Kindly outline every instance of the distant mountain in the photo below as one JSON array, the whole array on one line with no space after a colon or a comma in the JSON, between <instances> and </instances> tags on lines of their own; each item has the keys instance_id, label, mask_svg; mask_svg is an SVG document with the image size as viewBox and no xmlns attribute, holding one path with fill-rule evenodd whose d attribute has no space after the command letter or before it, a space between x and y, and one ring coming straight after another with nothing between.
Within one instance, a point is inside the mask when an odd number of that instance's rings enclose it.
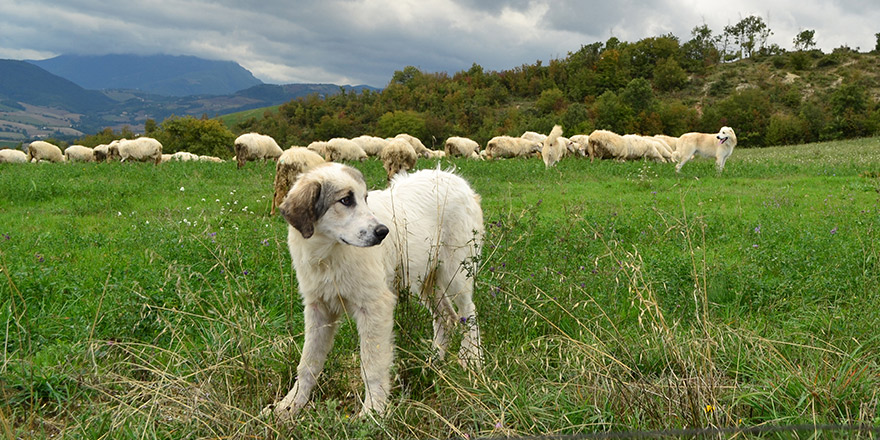
<instances>
[{"instance_id":1,"label":"distant mountain","mask_svg":"<svg viewBox=\"0 0 880 440\"><path fill-rule=\"evenodd\" d=\"M213 117L241 111L277 105L312 94L323 98L337 94L341 91L359 93L364 90L380 91L370 86L342 86L330 84L303 84L271 85L259 83L223 95L209 94L171 96L134 89L113 89L105 87L101 91L85 89L79 85L44 70L35 62L0 60L0 144L6 145L38 138L49 137L72 139L108 128L118 130L127 126L136 131L141 130L146 120L151 119L160 122L173 115L182 116L188 115ZM169 57L188 63L192 57Z\"/></svg>"},{"instance_id":2,"label":"distant mountain","mask_svg":"<svg viewBox=\"0 0 880 440\"><path fill-rule=\"evenodd\" d=\"M60 108L76 113L86 113L96 111L107 107L114 102L102 93L97 91L87 90L68 80L50 73L39 67L24 61L10 60L0 60L0 104L12 108L21 109L21 102L39 106Z\"/></svg>"},{"instance_id":3,"label":"distant mountain","mask_svg":"<svg viewBox=\"0 0 880 440\"><path fill-rule=\"evenodd\" d=\"M165 96L224 95L262 84L260 80L254 77L249 71L232 61L214 61L188 56L153 55L149 56L127 55L106 55L96 56L62 55L51 59L32 61L28 61L51 73L67 79L86 89L100 90L117 89L128 89Z\"/></svg>"}]
</instances>

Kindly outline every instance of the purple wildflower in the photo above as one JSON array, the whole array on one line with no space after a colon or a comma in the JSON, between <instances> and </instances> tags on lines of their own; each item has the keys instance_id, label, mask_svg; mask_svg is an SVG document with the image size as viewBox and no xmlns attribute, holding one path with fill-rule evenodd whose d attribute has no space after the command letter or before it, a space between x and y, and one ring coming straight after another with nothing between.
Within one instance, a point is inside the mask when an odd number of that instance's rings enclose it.
<instances>
[{"instance_id":1,"label":"purple wildflower","mask_svg":"<svg viewBox=\"0 0 880 440\"><path fill-rule=\"evenodd\" d=\"M754 233L756 234L760 234L761 230L760 224L759 226L754 227Z\"/></svg>"},{"instance_id":2,"label":"purple wildflower","mask_svg":"<svg viewBox=\"0 0 880 440\"><path fill-rule=\"evenodd\" d=\"M269 245L269 240L267 239L265 239L261 241L262 245L267 246Z\"/></svg>"},{"instance_id":3,"label":"purple wildflower","mask_svg":"<svg viewBox=\"0 0 880 440\"><path fill-rule=\"evenodd\" d=\"M36 252L35 256L37 259L37 261L41 263L44 262L44 258L41 254L37 253Z\"/></svg>"},{"instance_id":4,"label":"purple wildflower","mask_svg":"<svg viewBox=\"0 0 880 440\"><path fill-rule=\"evenodd\" d=\"M5 240L10 240L10 235L8 233L4 233L3 236Z\"/></svg>"},{"instance_id":5,"label":"purple wildflower","mask_svg":"<svg viewBox=\"0 0 880 440\"><path fill-rule=\"evenodd\" d=\"M830 231L830 235L831 234L833 235L837 233L838 228L836 226Z\"/></svg>"},{"instance_id":6,"label":"purple wildflower","mask_svg":"<svg viewBox=\"0 0 880 440\"><path fill-rule=\"evenodd\" d=\"M245 276L249 274L249 271L248 270L244 270L243 273Z\"/></svg>"}]
</instances>

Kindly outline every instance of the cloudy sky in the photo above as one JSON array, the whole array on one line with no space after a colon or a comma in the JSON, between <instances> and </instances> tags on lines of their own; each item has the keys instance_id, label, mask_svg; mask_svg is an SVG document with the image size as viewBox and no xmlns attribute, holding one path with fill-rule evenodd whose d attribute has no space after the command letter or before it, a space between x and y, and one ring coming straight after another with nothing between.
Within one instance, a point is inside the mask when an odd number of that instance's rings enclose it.
<instances>
[{"instance_id":1,"label":"cloudy sky","mask_svg":"<svg viewBox=\"0 0 880 440\"><path fill-rule=\"evenodd\" d=\"M615 1L569 0L75 0L0 0L0 59L41 59L63 54L97 55L114 53L190 55L211 59L236 61L266 83L328 83L385 87L395 71L411 64L427 72L459 72L476 63L488 70L500 70L565 56L586 44L605 41L612 36L629 42L670 32L687 42L694 27L706 23L716 36L748 15L760 15L774 33L769 41L790 50L796 33L812 28L819 48L826 52L844 45L864 51L873 50L880 27L880 8L875 0L750 0L721 2L704 0L619 0Z\"/></svg>"}]
</instances>

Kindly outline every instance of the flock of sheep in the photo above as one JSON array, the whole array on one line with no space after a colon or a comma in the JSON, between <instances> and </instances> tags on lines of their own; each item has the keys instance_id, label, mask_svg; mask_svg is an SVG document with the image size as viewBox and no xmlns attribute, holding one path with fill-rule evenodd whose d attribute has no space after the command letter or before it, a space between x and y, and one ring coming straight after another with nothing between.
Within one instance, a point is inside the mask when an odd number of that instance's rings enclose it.
<instances>
[{"instance_id":1,"label":"flock of sheep","mask_svg":"<svg viewBox=\"0 0 880 440\"><path fill-rule=\"evenodd\" d=\"M102 144L92 148L80 145L72 145L63 151L57 146L45 141L34 141L29 144L26 153L16 149L0 149L0 163L21 163L47 161L56 163L65 162L102 162L116 160L124 162L128 161L149 162L157 164L169 161L189 161L193 160L213 162L226 162L220 158L212 156L201 156L182 151L172 154L162 154L162 145L158 140L148 137L139 137L135 139L125 139L115 140L108 144Z\"/></svg>"},{"instance_id":2,"label":"flock of sheep","mask_svg":"<svg viewBox=\"0 0 880 440\"><path fill-rule=\"evenodd\" d=\"M248 160L277 160L272 213L281 202L298 175L316 164L328 161L361 161L373 156L381 160L389 181L396 174L413 168L418 158L462 157L477 160L522 157L541 157L548 169L567 156L580 156L595 159L635 160L648 159L660 162L677 162L676 172L696 154L715 158L719 173L736 144L735 133L728 127L723 127L718 134L688 133L679 137L659 136L620 135L606 130L596 130L587 135L562 136L562 128L556 125L548 135L527 131L519 137L497 136L488 141L484 150L475 140L461 137L451 137L446 140L442 151L429 149L417 138L407 134L400 134L393 138L383 138L365 135L350 139L340 138L313 142L306 147L293 146L283 151L272 137L256 133L246 133L235 139L234 148L237 165L240 169ZM123 139L91 148L79 145L70 146L62 152L59 147L43 141L34 141L29 145L27 153L13 149L0 150L0 162L97 162L114 160L159 163L170 161L197 161L224 162L220 157L200 156L186 152L162 154L162 143L148 136L130 140Z\"/></svg>"}]
</instances>

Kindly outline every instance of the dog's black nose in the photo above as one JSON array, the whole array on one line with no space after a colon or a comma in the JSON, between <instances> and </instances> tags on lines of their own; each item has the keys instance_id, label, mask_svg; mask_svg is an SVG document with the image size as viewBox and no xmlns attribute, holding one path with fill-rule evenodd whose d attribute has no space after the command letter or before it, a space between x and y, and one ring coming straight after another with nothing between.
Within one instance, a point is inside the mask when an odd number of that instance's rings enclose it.
<instances>
[{"instance_id":1,"label":"dog's black nose","mask_svg":"<svg viewBox=\"0 0 880 440\"><path fill-rule=\"evenodd\" d=\"M375 228L374 233L374 234L379 241L381 241L388 235L389 231L389 229L384 225L380 225Z\"/></svg>"}]
</instances>

